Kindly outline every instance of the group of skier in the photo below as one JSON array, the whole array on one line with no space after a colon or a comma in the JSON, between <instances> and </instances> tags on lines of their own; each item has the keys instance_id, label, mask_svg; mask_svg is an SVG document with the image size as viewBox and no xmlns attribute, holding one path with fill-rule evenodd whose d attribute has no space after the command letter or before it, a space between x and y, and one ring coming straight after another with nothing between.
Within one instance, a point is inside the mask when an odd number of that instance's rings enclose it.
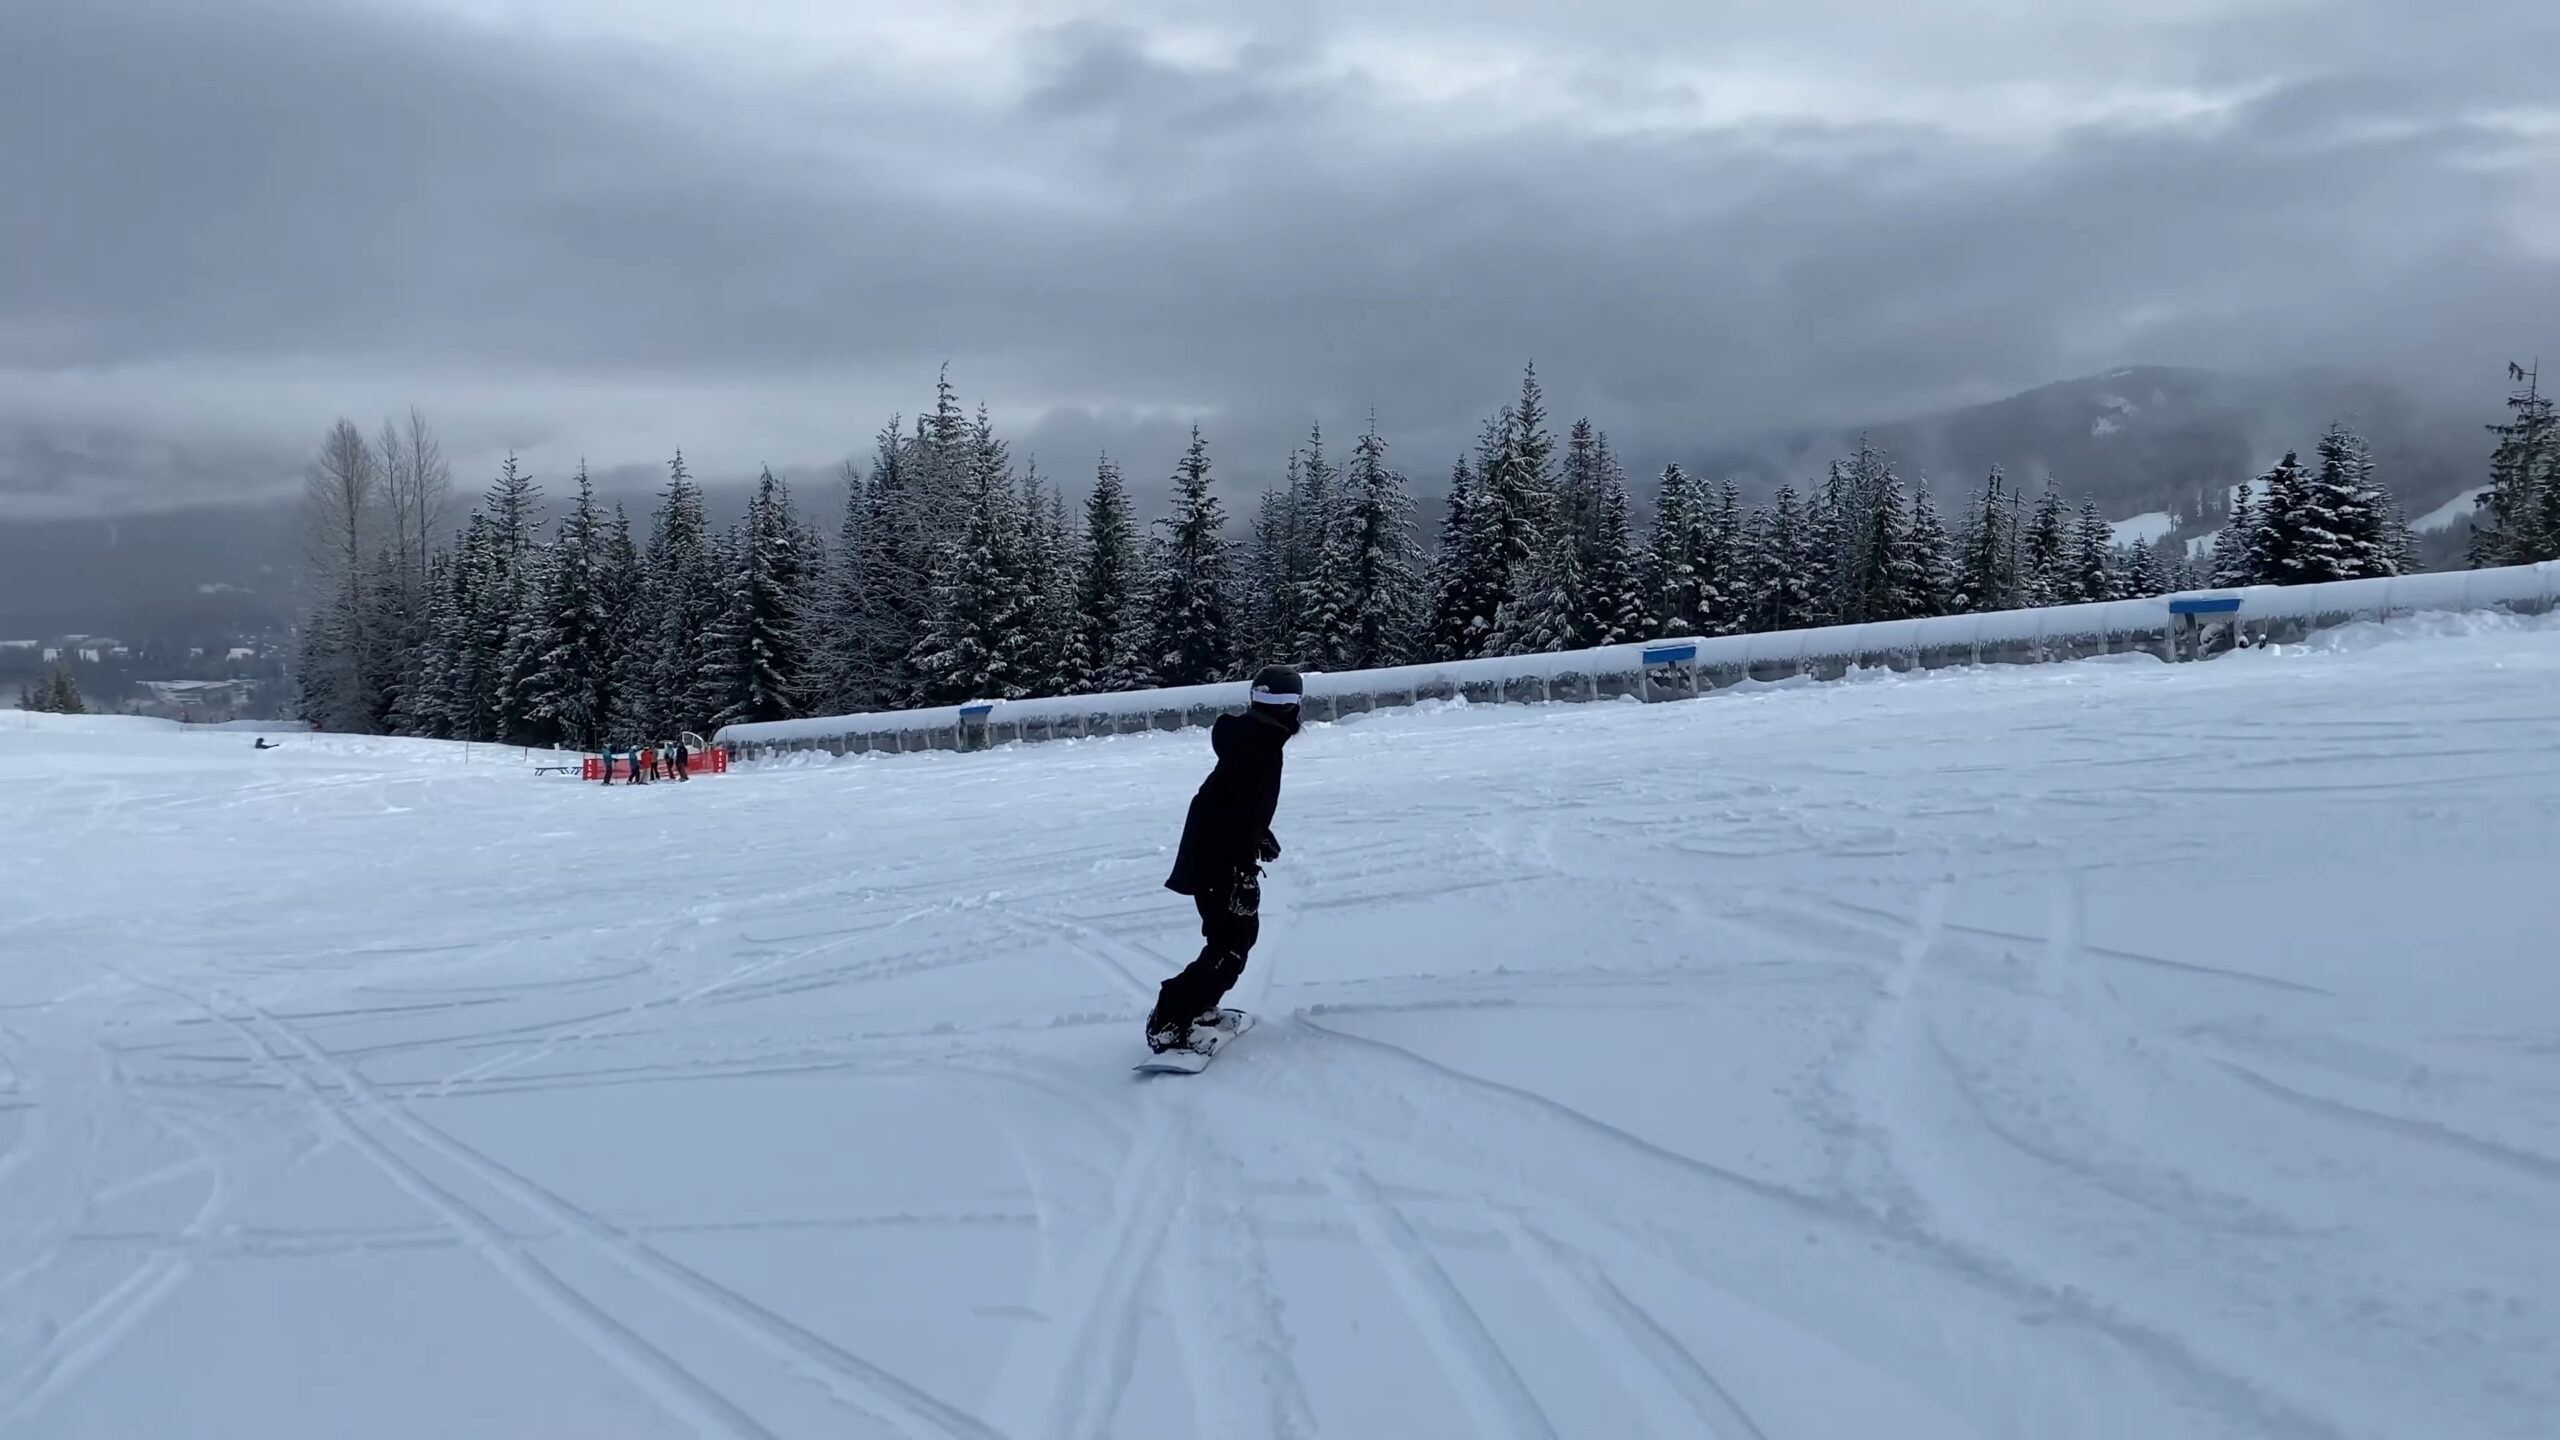
<instances>
[{"instance_id":1,"label":"group of skier","mask_svg":"<svg viewBox=\"0 0 2560 1440\"><path fill-rule=\"evenodd\" d=\"M627 783L642 784L656 779L689 780L691 752L680 738L660 747L634 746L624 749L608 744L603 749L602 783L613 784L619 765L628 760Z\"/></svg>"}]
</instances>

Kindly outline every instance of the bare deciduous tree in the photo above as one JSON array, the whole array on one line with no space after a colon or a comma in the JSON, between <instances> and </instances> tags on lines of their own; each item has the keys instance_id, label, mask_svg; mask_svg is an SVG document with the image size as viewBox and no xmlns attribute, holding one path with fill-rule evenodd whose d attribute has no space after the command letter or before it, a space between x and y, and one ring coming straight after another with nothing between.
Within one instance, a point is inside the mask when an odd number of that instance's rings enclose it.
<instances>
[{"instance_id":1,"label":"bare deciduous tree","mask_svg":"<svg viewBox=\"0 0 2560 1440\"><path fill-rule=\"evenodd\" d=\"M331 729L362 730L373 707L367 691L368 555L382 531L382 459L350 420L340 419L324 439L318 457L307 474L301 515L307 622L301 648L301 686L305 715Z\"/></svg>"},{"instance_id":2,"label":"bare deciduous tree","mask_svg":"<svg viewBox=\"0 0 2560 1440\"><path fill-rule=\"evenodd\" d=\"M423 596L425 579L436 542L448 522L450 502L450 470L442 454L440 444L422 414L412 406L404 422L386 419L376 444L382 469L384 498L392 529L392 549L407 596Z\"/></svg>"}]
</instances>

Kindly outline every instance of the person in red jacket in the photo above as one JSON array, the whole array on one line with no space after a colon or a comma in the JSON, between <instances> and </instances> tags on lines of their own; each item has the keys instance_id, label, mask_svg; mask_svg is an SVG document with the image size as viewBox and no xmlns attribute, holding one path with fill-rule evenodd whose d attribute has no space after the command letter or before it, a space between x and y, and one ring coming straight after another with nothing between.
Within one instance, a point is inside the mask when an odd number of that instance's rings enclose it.
<instances>
[{"instance_id":1,"label":"person in red jacket","mask_svg":"<svg viewBox=\"0 0 2560 1440\"><path fill-rule=\"evenodd\" d=\"M1301 676L1291 668L1273 665L1256 674L1247 712L1220 716L1210 730L1216 762L1190 803L1174 867L1165 888L1194 898L1205 941L1199 957L1164 983L1146 1025L1146 1042L1155 1053L1189 1046L1195 1024L1217 1025L1219 1003L1240 977L1259 932L1260 866L1278 858L1282 849L1270 829L1280 794L1283 747L1300 729Z\"/></svg>"}]
</instances>

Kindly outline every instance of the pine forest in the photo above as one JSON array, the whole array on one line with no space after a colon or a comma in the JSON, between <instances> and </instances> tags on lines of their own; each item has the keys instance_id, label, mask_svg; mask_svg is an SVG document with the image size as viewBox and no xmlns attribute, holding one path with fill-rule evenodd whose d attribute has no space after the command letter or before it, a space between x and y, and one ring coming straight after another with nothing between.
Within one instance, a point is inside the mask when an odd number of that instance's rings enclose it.
<instances>
[{"instance_id":1,"label":"pine forest","mask_svg":"<svg viewBox=\"0 0 2560 1440\"><path fill-rule=\"evenodd\" d=\"M889 422L816 512L766 470L737 523L715 527L701 486L679 453L645 517L600 501L584 469L546 487L510 457L460 526L442 529L452 480L432 433L417 415L370 438L341 420L320 446L303 505L309 602L296 667L301 715L326 729L579 748L660 741L737 722L1216 682L1274 661L1324 671L2157 595L2182 589L2375 577L2414 569L2407 523L2362 438L2342 424L2240 485L2210 552L2159 554L2144 540L2121 545L2093 501L2072 506L2050 480L2032 495L1998 471L1937 490L1868 444L1750 504L1733 481L1664 468L1644 509L1605 432L1584 418L1559 426L1533 369L1447 472L1445 504L1429 526L1374 415L1346 445L1316 427L1286 461L1285 483L1249 500L1222 484L1210 438L1196 429L1169 470L1134 477L1108 455L1073 486L1017 459L983 407L967 409L945 373L928 414ZM2533 373L2511 366L2515 388L2495 437L2470 564L2501 565L2560 557L2560 426Z\"/></svg>"}]
</instances>

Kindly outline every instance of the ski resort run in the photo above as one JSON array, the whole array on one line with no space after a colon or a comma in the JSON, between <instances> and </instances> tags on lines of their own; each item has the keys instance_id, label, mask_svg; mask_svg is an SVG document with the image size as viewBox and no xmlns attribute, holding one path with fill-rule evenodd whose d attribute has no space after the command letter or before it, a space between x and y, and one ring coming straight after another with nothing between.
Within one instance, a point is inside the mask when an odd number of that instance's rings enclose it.
<instances>
[{"instance_id":1,"label":"ski resort run","mask_svg":"<svg viewBox=\"0 0 2560 1440\"><path fill-rule=\"evenodd\" d=\"M2560 799L2560 616L2426 614L2340 625L2191 665L2128 652L2058 664L1741 682L1698 704L1421 705L1312 722L1291 744L1253 962L1228 1002L1256 1018L1201 1074L1133 1075L1153 987L1197 947L1191 906L1161 886L1207 743L1195 729L956 753L781 756L705 784L599 788L490 746L288 733L269 751L238 732L29 714L0 727L0 957L0 1434L44 1438L517 1437L1668 1437L1939 1440L2533 1440L2560 1410L2560 924L2547 900Z\"/></svg>"}]
</instances>

